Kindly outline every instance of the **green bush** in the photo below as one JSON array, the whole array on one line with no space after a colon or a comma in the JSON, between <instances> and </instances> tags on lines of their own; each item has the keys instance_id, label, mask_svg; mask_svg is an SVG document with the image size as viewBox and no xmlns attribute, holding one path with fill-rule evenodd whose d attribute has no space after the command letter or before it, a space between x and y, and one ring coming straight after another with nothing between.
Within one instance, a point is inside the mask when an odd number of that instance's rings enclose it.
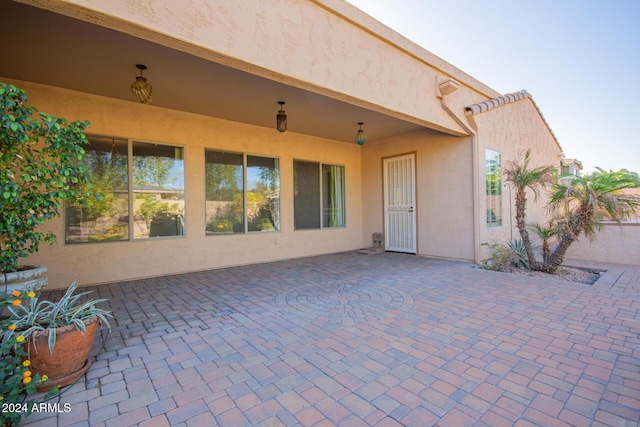
<instances>
[{"instance_id":1,"label":"green bush","mask_svg":"<svg viewBox=\"0 0 640 427\"><path fill-rule=\"evenodd\" d=\"M59 208L64 199L74 203L88 203L92 186L90 175L81 163L85 153L81 145L89 143L83 131L90 125L88 121L70 122L38 111L29 105L25 92L17 87L0 82L0 183L0 272L4 273L16 271L20 268L18 260L38 251L41 242L54 243L55 235L50 232L39 231L39 227L50 219L60 215Z\"/></svg>"},{"instance_id":2,"label":"green bush","mask_svg":"<svg viewBox=\"0 0 640 427\"><path fill-rule=\"evenodd\" d=\"M528 258L522 240L508 240L506 244L501 242L483 243L483 246L488 246L492 251L492 256L482 267L486 269L497 271L504 271L512 267L521 268L529 268Z\"/></svg>"}]
</instances>

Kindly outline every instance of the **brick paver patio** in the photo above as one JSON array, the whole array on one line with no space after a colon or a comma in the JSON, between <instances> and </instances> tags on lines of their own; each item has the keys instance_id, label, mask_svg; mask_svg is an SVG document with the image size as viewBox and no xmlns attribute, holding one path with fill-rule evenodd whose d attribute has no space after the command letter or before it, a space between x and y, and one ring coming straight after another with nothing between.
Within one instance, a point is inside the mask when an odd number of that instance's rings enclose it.
<instances>
[{"instance_id":1,"label":"brick paver patio","mask_svg":"<svg viewBox=\"0 0 640 427\"><path fill-rule=\"evenodd\" d=\"M107 298L114 315L113 329L83 380L64 390L58 402L69 404L70 412L33 414L22 425L35 426L349 426L637 426L640 421L640 267L610 266L609 272L593 286L479 270L469 264L389 253L369 256L354 252L98 286L94 295Z\"/></svg>"}]
</instances>

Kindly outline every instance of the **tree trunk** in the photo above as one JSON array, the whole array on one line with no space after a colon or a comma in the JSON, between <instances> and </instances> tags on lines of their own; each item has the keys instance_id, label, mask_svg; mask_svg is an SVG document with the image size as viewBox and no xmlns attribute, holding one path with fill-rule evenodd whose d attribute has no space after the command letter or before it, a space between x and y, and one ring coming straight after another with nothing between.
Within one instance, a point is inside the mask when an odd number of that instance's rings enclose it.
<instances>
[{"instance_id":1,"label":"tree trunk","mask_svg":"<svg viewBox=\"0 0 640 427\"><path fill-rule=\"evenodd\" d=\"M544 239L543 240L542 252L543 256L543 264L547 263L549 259L550 253L549 240L546 238Z\"/></svg>"},{"instance_id":2,"label":"tree trunk","mask_svg":"<svg viewBox=\"0 0 640 427\"><path fill-rule=\"evenodd\" d=\"M526 193L526 189L522 188L523 189L518 188L516 194L516 224L524 245L531 270L540 270L540 264L536 261L528 231L526 225L526 206L527 202Z\"/></svg>"},{"instance_id":3,"label":"tree trunk","mask_svg":"<svg viewBox=\"0 0 640 427\"><path fill-rule=\"evenodd\" d=\"M540 270L547 273L555 274L562 263L563 263L565 254L570 245L576 240L572 232L566 232L562 234L562 235L558 245L553 252L544 262Z\"/></svg>"},{"instance_id":4,"label":"tree trunk","mask_svg":"<svg viewBox=\"0 0 640 427\"><path fill-rule=\"evenodd\" d=\"M548 273L555 274L562 263L563 263L566 252L572 243L578 239L578 237L583 231L588 223L593 220L593 217L595 213L594 209L584 206L579 208L578 212L572 222L568 225L568 229L562 235L558 245L548 259L543 264L541 270Z\"/></svg>"}]
</instances>

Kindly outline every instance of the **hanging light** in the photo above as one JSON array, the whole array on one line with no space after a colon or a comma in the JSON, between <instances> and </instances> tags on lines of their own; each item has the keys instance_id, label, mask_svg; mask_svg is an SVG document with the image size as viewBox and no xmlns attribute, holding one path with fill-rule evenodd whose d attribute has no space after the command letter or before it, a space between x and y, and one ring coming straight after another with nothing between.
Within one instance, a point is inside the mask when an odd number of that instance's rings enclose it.
<instances>
[{"instance_id":1,"label":"hanging light","mask_svg":"<svg viewBox=\"0 0 640 427\"><path fill-rule=\"evenodd\" d=\"M140 76L136 76L136 80L131 86L131 91L137 101L142 102L140 103L150 104L152 100L152 88L145 77L143 77L143 71L147 69L146 65L138 64L137 63L136 68L140 70Z\"/></svg>"},{"instance_id":2,"label":"hanging light","mask_svg":"<svg viewBox=\"0 0 640 427\"><path fill-rule=\"evenodd\" d=\"M287 116L282 106L286 103L283 101L279 101L278 104L280 104L280 110L278 111L277 118L277 130L280 132L285 132L287 129Z\"/></svg>"},{"instance_id":3,"label":"hanging light","mask_svg":"<svg viewBox=\"0 0 640 427\"><path fill-rule=\"evenodd\" d=\"M363 122L358 122L359 128L359 129L356 136L354 140L357 144L361 146L366 143L368 139L366 135L362 129Z\"/></svg>"}]
</instances>

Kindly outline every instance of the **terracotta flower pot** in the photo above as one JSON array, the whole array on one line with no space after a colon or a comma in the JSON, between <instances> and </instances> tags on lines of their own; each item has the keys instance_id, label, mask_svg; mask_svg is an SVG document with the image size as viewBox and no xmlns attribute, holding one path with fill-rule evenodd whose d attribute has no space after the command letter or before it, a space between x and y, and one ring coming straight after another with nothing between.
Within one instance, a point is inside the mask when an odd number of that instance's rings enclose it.
<instances>
[{"instance_id":1,"label":"terracotta flower pot","mask_svg":"<svg viewBox=\"0 0 640 427\"><path fill-rule=\"evenodd\" d=\"M74 325L69 325L57 329L56 341L52 355L48 346L48 331L36 333L25 341L25 348L28 353L32 371L48 377L49 381L37 389L47 390L53 386L63 387L72 383L86 372L90 364L88 355L92 347L97 329L100 323L98 318L85 320L86 328L85 332L78 331Z\"/></svg>"}]
</instances>

